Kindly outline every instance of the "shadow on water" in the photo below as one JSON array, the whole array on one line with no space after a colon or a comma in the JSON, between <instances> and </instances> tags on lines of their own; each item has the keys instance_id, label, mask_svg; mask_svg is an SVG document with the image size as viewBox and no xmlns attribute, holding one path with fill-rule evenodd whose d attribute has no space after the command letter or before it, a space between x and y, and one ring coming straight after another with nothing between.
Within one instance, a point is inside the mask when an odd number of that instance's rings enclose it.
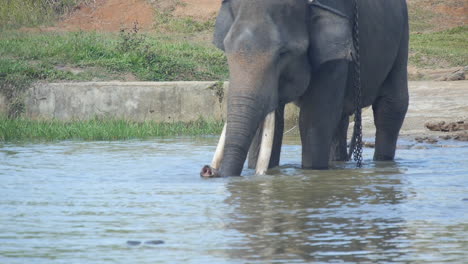
<instances>
[{"instance_id":1,"label":"shadow on water","mask_svg":"<svg viewBox=\"0 0 468 264\"><path fill-rule=\"evenodd\" d=\"M229 216L229 227L237 230L245 235L245 240L231 251L231 258L247 258L251 260L281 260L285 262L302 260L327 262L332 260L351 261L387 260L400 257L404 253L399 250L400 240L408 240L408 235L405 229L405 220L401 218L397 206L394 211L386 209L405 201L407 195L402 188L405 179L394 162L393 164L377 164L372 168L351 171L340 167L327 171L303 171L291 166L283 166L273 171L273 176L258 176L247 179L233 180L228 183L227 188L232 195L224 201L234 209ZM289 177L280 176L289 173Z\"/></svg>"}]
</instances>

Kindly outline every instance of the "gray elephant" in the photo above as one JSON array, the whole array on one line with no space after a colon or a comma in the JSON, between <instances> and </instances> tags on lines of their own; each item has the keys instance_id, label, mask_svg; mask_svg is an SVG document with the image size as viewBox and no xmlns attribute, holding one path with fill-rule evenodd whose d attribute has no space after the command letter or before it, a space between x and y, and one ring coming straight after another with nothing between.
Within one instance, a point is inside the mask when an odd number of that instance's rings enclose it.
<instances>
[{"instance_id":1,"label":"gray elephant","mask_svg":"<svg viewBox=\"0 0 468 264\"><path fill-rule=\"evenodd\" d=\"M227 122L212 164L202 169L201 176L239 176L249 153L249 167L256 167L259 174L279 164L283 132L283 115L285 104L295 101L300 108L299 126L302 144L302 168L328 169L330 160L348 160L346 141L349 118L355 110L355 97L360 99L359 107L373 106L376 133L374 160L389 161L394 159L397 139L408 107L407 66L409 33L406 0L224 0L217 19L213 43L226 53L230 74L230 87L227 94ZM354 87L358 75L360 79L361 95ZM360 67L355 64L356 53L360 58ZM355 74L357 68L361 74Z\"/></svg>"}]
</instances>

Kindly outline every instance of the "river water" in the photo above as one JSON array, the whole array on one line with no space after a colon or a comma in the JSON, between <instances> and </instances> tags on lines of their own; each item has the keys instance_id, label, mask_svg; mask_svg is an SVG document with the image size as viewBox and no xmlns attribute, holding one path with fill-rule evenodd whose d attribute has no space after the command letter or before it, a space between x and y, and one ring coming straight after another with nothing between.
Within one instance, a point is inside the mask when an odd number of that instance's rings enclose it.
<instances>
[{"instance_id":1,"label":"river water","mask_svg":"<svg viewBox=\"0 0 468 264\"><path fill-rule=\"evenodd\" d=\"M252 176L253 171L245 170L246 177L214 179L201 179L198 175L200 167L210 161L216 145L216 137L197 138L156 139L147 141L104 142L0 143L0 263L274 263L327 263L331 262L392 263L467 263L468 255L468 145L449 141L433 146L419 144L412 147L411 141L400 140L396 163L375 163L371 161L373 149L364 149L365 167L357 170L352 163L337 164L329 171L306 171L300 169L300 147L297 138L287 138L282 157L282 165L265 176Z\"/></svg>"}]
</instances>

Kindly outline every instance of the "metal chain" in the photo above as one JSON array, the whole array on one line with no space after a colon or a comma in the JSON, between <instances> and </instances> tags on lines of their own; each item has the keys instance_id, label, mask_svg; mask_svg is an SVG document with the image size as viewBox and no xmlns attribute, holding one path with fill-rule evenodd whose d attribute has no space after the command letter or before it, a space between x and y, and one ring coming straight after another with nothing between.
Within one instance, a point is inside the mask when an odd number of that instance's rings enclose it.
<instances>
[{"instance_id":1,"label":"metal chain","mask_svg":"<svg viewBox=\"0 0 468 264\"><path fill-rule=\"evenodd\" d=\"M361 77L360 68L361 70L360 59L360 51L359 28L359 11L358 0L354 0L354 15L353 34L353 38L354 48L355 52L353 61L354 65L354 75L355 97L354 130L350 152L352 153L354 161L358 162L357 163L357 167L362 167L362 144L362 96Z\"/></svg>"}]
</instances>

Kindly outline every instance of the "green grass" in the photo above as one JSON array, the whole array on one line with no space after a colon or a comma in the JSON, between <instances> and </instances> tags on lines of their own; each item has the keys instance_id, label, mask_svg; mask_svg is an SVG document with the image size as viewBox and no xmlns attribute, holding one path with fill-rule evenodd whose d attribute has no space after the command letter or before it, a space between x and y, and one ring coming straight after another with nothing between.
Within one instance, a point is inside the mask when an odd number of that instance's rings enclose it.
<instances>
[{"instance_id":1,"label":"green grass","mask_svg":"<svg viewBox=\"0 0 468 264\"><path fill-rule=\"evenodd\" d=\"M0 0L0 29L7 29L18 28L24 26L36 26L55 22L57 18L64 14L68 13L79 3L91 3L92 0Z\"/></svg>"},{"instance_id":2,"label":"green grass","mask_svg":"<svg viewBox=\"0 0 468 264\"><path fill-rule=\"evenodd\" d=\"M191 18L174 18L169 21L169 23L165 26L167 26L169 31L179 32L184 33L192 33L197 32L210 31L214 30L215 22L215 20L201 21L197 21Z\"/></svg>"},{"instance_id":3,"label":"green grass","mask_svg":"<svg viewBox=\"0 0 468 264\"><path fill-rule=\"evenodd\" d=\"M50 82L63 80L74 81L88 81L125 80L125 76L131 74L136 80L145 81L200 81L225 80L228 76L227 62L223 53L215 48L161 35L152 35L139 33L137 29L118 34L89 32L55 33L29 33L13 31L6 31L0 32L0 93L6 96L9 102L9 116L14 117L21 113L24 108L17 99L26 88L24 84L40 81Z\"/></svg>"},{"instance_id":4,"label":"green grass","mask_svg":"<svg viewBox=\"0 0 468 264\"><path fill-rule=\"evenodd\" d=\"M155 137L186 135L194 136L199 135L212 135L219 134L224 126L222 122L200 120L186 123L179 122L175 123L158 123L149 121L140 123L136 122L120 120L96 119L85 121L62 122L60 121L37 121L20 118L14 119L9 119L4 117L0 117L0 141L6 142L17 141L46 141L69 140L108 141L116 140L139 139L145 139Z\"/></svg>"},{"instance_id":5,"label":"green grass","mask_svg":"<svg viewBox=\"0 0 468 264\"><path fill-rule=\"evenodd\" d=\"M179 33L183 33L187 34L206 31L213 31L215 24L215 18L205 21L198 21L193 19L189 17L177 17L171 14L175 6L166 10L156 10L155 23L155 30L163 32Z\"/></svg>"},{"instance_id":6,"label":"green grass","mask_svg":"<svg viewBox=\"0 0 468 264\"><path fill-rule=\"evenodd\" d=\"M0 75L15 73L33 72L36 79L52 81L65 79L70 80L89 80L96 77L92 74L74 74L69 71L58 70L56 65L68 65L72 67L88 68L97 67L114 74L130 72L135 75L138 80L147 81L206 80L223 80L227 78L227 64L224 55L215 48L189 42L134 32L124 32L119 35L108 33L87 33L83 32L67 33L22 33L9 31L0 33Z\"/></svg>"},{"instance_id":7,"label":"green grass","mask_svg":"<svg viewBox=\"0 0 468 264\"><path fill-rule=\"evenodd\" d=\"M455 66L468 66L468 26L458 27L444 31L431 33L411 34L410 47L410 64L411 64L421 67L432 67Z\"/></svg>"},{"instance_id":8,"label":"green grass","mask_svg":"<svg viewBox=\"0 0 468 264\"><path fill-rule=\"evenodd\" d=\"M211 122L199 121L186 124L179 123L159 124L151 122L141 123L113 120L96 120L65 123L57 121L34 121L14 118L19 117L25 108L22 98L23 93L34 81L89 81L126 80L128 75L137 80L144 81L182 81L225 80L229 77L226 59L222 52L202 41L197 42L195 37L213 30L214 21L199 22L189 18L179 18L172 15L171 9L163 10L156 14L155 29L154 33L142 33L135 29L119 33L73 32L64 33L52 32L35 33L12 30L25 26L32 26L53 22L61 15L66 13L79 2L86 2L91 0L0 0L0 93L7 97L8 105L8 118L0 117L0 140L59 140L72 139L95 140L111 140L160 136L212 134L221 131L221 124ZM434 15L414 8L410 9L411 17L410 64L420 67L442 68L449 66L468 66L468 27L464 26L441 32L431 32L434 27L430 22ZM174 5L179 4L178 0L174 0Z\"/></svg>"}]
</instances>

